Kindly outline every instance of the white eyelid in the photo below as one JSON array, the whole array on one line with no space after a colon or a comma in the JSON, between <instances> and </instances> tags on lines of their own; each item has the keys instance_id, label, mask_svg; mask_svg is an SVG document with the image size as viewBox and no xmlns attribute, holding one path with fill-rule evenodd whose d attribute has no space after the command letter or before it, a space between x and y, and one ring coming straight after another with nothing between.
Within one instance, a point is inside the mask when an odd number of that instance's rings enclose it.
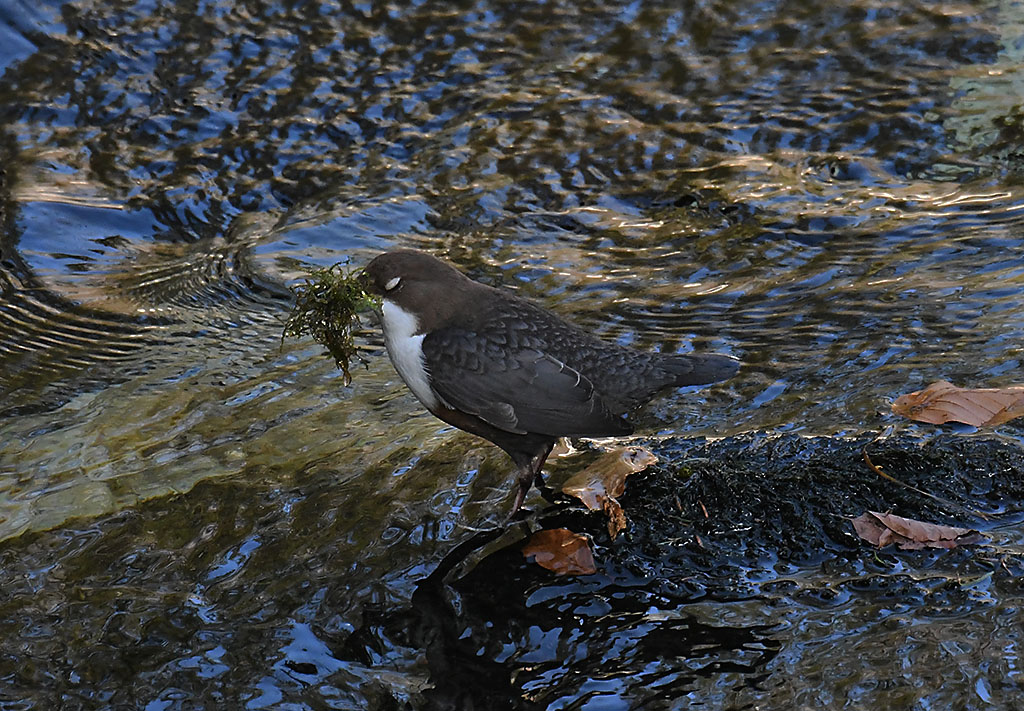
<instances>
[{"instance_id":1,"label":"white eyelid","mask_svg":"<svg viewBox=\"0 0 1024 711\"><path fill-rule=\"evenodd\" d=\"M399 284L402 278L397 276L391 279L386 283L384 287L386 291L390 291L396 288Z\"/></svg>"}]
</instances>

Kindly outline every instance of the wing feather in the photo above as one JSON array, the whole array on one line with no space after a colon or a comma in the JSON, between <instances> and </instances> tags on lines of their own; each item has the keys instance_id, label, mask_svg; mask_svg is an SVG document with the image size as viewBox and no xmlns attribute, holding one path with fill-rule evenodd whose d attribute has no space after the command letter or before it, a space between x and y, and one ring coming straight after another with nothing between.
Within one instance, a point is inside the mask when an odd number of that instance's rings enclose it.
<instances>
[{"instance_id":1,"label":"wing feather","mask_svg":"<svg viewBox=\"0 0 1024 711\"><path fill-rule=\"evenodd\" d=\"M458 328L444 328L429 333L421 343L433 390L450 406L477 416L496 427L510 432L522 434L530 432L556 436L605 436L627 434L633 429L625 419L613 413L592 382L581 373L558 359L535 348L516 347L514 340L501 333L491 337Z\"/></svg>"}]
</instances>

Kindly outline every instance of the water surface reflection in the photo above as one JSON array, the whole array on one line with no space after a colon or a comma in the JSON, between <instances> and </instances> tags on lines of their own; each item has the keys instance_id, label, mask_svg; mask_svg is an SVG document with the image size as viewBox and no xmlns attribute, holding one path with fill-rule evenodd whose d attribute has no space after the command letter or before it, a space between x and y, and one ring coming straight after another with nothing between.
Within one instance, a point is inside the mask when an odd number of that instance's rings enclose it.
<instances>
[{"instance_id":1,"label":"water surface reflection","mask_svg":"<svg viewBox=\"0 0 1024 711\"><path fill-rule=\"evenodd\" d=\"M729 509L700 540L737 566L718 578L687 557L676 570L635 570L613 556L594 580L551 581L498 545L434 586L420 581L504 509L508 472L501 456L424 415L382 357L345 387L330 361L308 342L279 342L289 283L302 269L409 245L447 257L478 279L515 288L606 338L647 348L729 351L749 364L740 378L712 388L667 394L644 411L641 430L656 437L776 433L852 435L879 428L888 399L939 378L986 387L1019 381L1024 325L1018 86L1020 11L1009 3L530 4L495 2L329 3L102 3L86 1L4 7L0 24L0 533L5 585L0 699L28 708L221 706L374 708L475 703L490 688L492 708L843 706L1013 706L1018 589L998 571L1018 570L1011 551L935 558L906 556L864 572L857 542L823 527L792 548L766 524ZM989 473L978 458L944 451L936 460L971 473L962 489L1000 515L1005 547L1018 539L1018 491L986 485L1018 464L1009 448ZM809 491L837 504L824 519L861 513L837 493L840 473L770 501L785 509ZM960 600L946 619L913 584L930 565L941 601ZM724 480L718 496L740 500L760 470ZM926 506L864 482L876 505ZM668 448L666 471L689 472L693 451ZM692 547L698 518L672 533ZM675 550L639 546L633 553L655 560ZM791 455L812 454L810 440L790 439ZM921 660L912 675L895 668L895 659ZM1001 642L996 656L975 630Z\"/></svg>"}]
</instances>

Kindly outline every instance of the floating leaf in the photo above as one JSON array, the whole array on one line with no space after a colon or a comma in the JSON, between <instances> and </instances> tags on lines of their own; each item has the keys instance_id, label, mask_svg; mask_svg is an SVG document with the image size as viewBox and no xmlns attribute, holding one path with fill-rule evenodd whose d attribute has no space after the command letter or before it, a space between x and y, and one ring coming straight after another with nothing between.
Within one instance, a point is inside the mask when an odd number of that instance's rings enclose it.
<instances>
[{"instance_id":1,"label":"floating leaf","mask_svg":"<svg viewBox=\"0 0 1024 711\"><path fill-rule=\"evenodd\" d=\"M869 511L851 521L857 534L864 540L881 548L894 543L904 550L922 549L927 547L938 548L953 548L961 545L979 543L985 536L976 530L928 523L889 514Z\"/></svg>"},{"instance_id":2,"label":"floating leaf","mask_svg":"<svg viewBox=\"0 0 1024 711\"><path fill-rule=\"evenodd\" d=\"M999 425L1024 414L1024 386L987 389L963 389L945 381L937 381L923 390L903 395L896 399L892 406L894 413L919 421L936 424L954 421L977 427Z\"/></svg>"},{"instance_id":3,"label":"floating leaf","mask_svg":"<svg viewBox=\"0 0 1024 711\"><path fill-rule=\"evenodd\" d=\"M533 534L522 549L523 555L539 565L560 575L588 575L597 572L588 538L564 528L537 531Z\"/></svg>"},{"instance_id":4,"label":"floating leaf","mask_svg":"<svg viewBox=\"0 0 1024 711\"><path fill-rule=\"evenodd\" d=\"M604 510L609 519L608 526L610 536L614 539L626 526L626 517L617 499L624 491L626 478L631 474L645 469L657 461L657 457L644 447L632 446L619 448L609 451L584 470L570 478L562 487L563 492L580 500L591 510Z\"/></svg>"},{"instance_id":5,"label":"floating leaf","mask_svg":"<svg viewBox=\"0 0 1024 711\"><path fill-rule=\"evenodd\" d=\"M299 337L308 335L328 350L343 373L346 386L351 381L349 365L352 358L357 356L352 332L362 324L357 313L372 307L375 303L374 297L366 292L359 278L360 270L347 270L344 264L336 264L332 267L307 270L308 277L302 282L290 288L296 301L283 330L282 341L286 336Z\"/></svg>"}]
</instances>

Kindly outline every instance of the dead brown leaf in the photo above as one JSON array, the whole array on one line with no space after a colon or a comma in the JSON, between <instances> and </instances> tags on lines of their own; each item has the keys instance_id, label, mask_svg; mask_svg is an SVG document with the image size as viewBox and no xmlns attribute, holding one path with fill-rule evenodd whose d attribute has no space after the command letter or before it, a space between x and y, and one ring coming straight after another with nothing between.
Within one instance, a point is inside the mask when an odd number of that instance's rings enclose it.
<instances>
[{"instance_id":1,"label":"dead brown leaf","mask_svg":"<svg viewBox=\"0 0 1024 711\"><path fill-rule=\"evenodd\" d=\"M942 424L949 421L959 422L977 427L999 425L1024 414L1024 386L984 389L970 389L960 388L946 381L938 381L921 390L898 397L892 405L893 412L912 419L933 424Z\"/></svg>"},{"instance_id":2,"label":"dead brown leaf","mask_svg":"<svg viewBox=\"0 0 1024 711\"><path fill-rule=\"evenodd\" d=\"M563 457L574 452L574 450L571 444L567 438L562 437L557 440L549 454L549 459L553 459Z\"/></svg>"},{"instance_id":3,"label":"dead brown leaf","mask_svg":"<svg viewBox=\"0 0 1024 711\"><path fill-rule=\"evenodd\" d=\"M962 545L978 543L986 537L976 530L929 523L901 517L893 514L873 512L869 511L851 521L858 535L864 540L881 548L894 543L904 550L914 550L928 547L949 549Z\"/></svg>"},{"instance_id":4,"label":"dead brown leaf","mask_svg":"<svg viewBox=\"0 0 1024 711\"><path fill-rule=\"evenodd\" d=\"M604 510L609 519L608 526L610 536L614 539L626 526L626 517L616 498L624 492L626 478L631 474L645 469L657 461L657 457L645 448L637 446L617 448L606 453L584 470L570 478L562 487L563 492L580 500L591 510Z\"/></svg>"},{"instance_id":5,"label":"dead brown leaf","mask_svg":"<svg viewBox=\"0 0 1024 711\"><path fill-rule=\"evenodd\" d=\"M618 497L623 493L626 479L630 474L641 471L657 461L656 457L645 448L637 446L615 448L609 451L596 460L588 467L566 481L562 488L562 492L580 499L590 510L599 510L603 508L603 500L607 497Z\"/></svg>"},{"instance_id":6,"label":"dead brown leaf","mask_svg":"<svg viewBox=\"0 0 1024 711\"><path fill-rule=\"evenodd\" d=\"M533 534L522 549L523 556L539 565L560 575L588 575L597 572L588 538L564 528L537 531Z\"/></svg>"}]
</instances>

